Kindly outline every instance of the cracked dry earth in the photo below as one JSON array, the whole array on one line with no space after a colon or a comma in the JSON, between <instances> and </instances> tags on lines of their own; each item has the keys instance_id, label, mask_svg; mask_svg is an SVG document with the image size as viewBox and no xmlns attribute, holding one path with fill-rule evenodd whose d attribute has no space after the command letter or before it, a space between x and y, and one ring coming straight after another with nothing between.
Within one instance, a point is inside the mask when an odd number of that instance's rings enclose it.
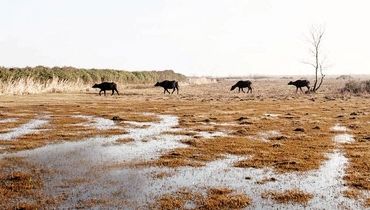
<instances>
[{"instance_id":1,"label":"cracked dry earth","mask_svg":"<svg viewBox=\"0 0 370 210\"><path fill-rule=\"evenodd\" d=\"M125 95L117 97L101 97L79 94L53 94L30 96L10 96L2 98L0 118L0 190L1 208L114 208L137 209L346 209L365 209L369 207L370 189L369 183L370 113L368 106L370 99L357 97L329 100L317 95L314 102L307 96L253 99L256 96L218 96L211 98L191 93L175 96L164 96L148 91L148 96Z\"/></svg>"}]
</instances>

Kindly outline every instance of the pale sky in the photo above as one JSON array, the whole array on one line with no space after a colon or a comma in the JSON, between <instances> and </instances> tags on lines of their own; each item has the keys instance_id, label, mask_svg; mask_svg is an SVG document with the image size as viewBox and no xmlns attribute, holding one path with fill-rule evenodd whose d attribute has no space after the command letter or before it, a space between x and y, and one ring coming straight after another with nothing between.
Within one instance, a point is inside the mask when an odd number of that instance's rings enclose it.
<instances>
[{"instance_id":1,"label":"pale sky","mask_svg":"<svg viewBox=\"0 0 370 210\"><path fill-rule=\"evenodd\" d=\"M0 66L18 67L42 65L49 66L71 66L87 68L110 68L126 70L154 70L171 69L190 76L223 76L265 74L313 74L311 67L301 63L309 57L307 37L311 25L323 25L327 30L322 44L330 66L326 71L327 74L370 74L370 1L362 0L149 0L0 0Z\"/></svg>"}]
</instances>

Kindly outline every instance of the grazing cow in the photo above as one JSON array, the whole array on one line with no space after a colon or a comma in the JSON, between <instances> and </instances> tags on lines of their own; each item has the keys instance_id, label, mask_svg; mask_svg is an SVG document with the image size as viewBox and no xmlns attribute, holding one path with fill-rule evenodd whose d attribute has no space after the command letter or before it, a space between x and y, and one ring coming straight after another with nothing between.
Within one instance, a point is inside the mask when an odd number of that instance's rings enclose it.
<instances>
[{"instance_id":1,"label":"grazing cow","mask_svg":"<svg viewBox=\"0 0 370 210\"><path fill-rule=\"evenodd\" d=\"M111 82L101 82L103 83L93 85L92 88L99 88L100 90L99 95L101 95L101 92L104 91L104 95L106 96L106 90L112 90L112 94L113 96L115 90L119 96L119 93L117 89L117 84L113 82L109 83Z\"/></svg>"},{"instance_id":2,"label":"grazing cow","mask_svg":"<svg viewBox=\"0 0 370 210\"><path fill-rule=\"evenodd\" d=\"M291 81L287 84L290 85L294 85L296 88L296 94L298 90L298 87L303 93L302 87L307 87L308 91L310 90L310 85L309 87L310 82L307 80L295 80L297 81L292 82L294 81Z\"/></svg>"},{"instance_id":3,"label":"grazing cow","mask_svg":"<svg viewBox=\"0 0 370 210\"><path fill-rule=\"evenodd\" d=\"M173 81L165 80L161 82L157 82L154 86L156 87L159 86L164 88L164 95L167 91L170 95L170 92L169 93L168 89L173 89L172 93L171 94L173 94L176 89L177 91L177 95L179 92L179 86L177 81Z\"/></svg>"},{"instance_id":4,"label":"grazing cow","mask_svg":"<svg viewBox=\"0 0 370 210\"><path fill-rule=\"evenodd\" d=\"M245 92L243 88L248 88L247 94L248 92L249 94L249 90L252 94L252 90L251 86L252 82L248 80L244 81L240 80L242 81L238 81L235 85L232 86L230 91L233 91L237 86L239 89L239 94L241 89L245 94Z\"/></svg>"}]
</instances>

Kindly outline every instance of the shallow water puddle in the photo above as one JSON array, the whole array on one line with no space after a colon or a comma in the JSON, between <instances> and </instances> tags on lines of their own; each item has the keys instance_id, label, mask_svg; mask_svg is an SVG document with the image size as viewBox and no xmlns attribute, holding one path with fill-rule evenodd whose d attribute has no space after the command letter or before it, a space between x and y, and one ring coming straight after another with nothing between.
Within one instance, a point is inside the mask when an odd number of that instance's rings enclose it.
<instances>
[{"instance_id":1,"label":"shallow water puddle","mask_svg":"<svg viewBox=\"0 0 370 210\"><path fill-rule=\"evenodd\" d=\"M207 138L222 137L226 136L228 135L224 132L219 131L215 132L199 131L201 132L197 132L196 135L197 136L199 136L203 138Z\"/></svg>"},{"instance_id":2,"label":"shallow water puddle","mask_svg":"<svg viewBox=\"0 0 370 210\"><path fill-rule=\"evenodd\" d=\"M203 125L207 125L220 126L240 126L239 124L232 122L225 123L215 122L199 122Z\"/></svg>"},{"instance_id":3,"label":"shallow water puddle","mask_svg":"<svg viewBox=\"0 0 370 210\"><path fill-rule=\"evenodd\" d=\"M266 131L257 133L255 136L249 136L250 139L257 140L265 141L274 140L284 140L288 138L288 137L284 135L279 131L273 130L269 130L271 131Z\"/></svg>"},{"instance_id":4,"label":"shallow water puddle","mask_svg":"<svg viewBox=\"0 0 370 210\"><path fill-rule=\"evenodd\" d=\"M258 133L258 138L262 139L262 140L266 141L272 138L275 138L283 135L278 131L272 130L270 131L262 132Z\"/></svg>"},{"instance_id":5,"label":"shallow water puddle","mask_svg":"<svg viewBox=\"0 0 370 210\"><path fill-rule=\"evenodd\" d=\"M333 141L337 143L349 143L354 141L354 136L345 132L349 130L344 126L342 126L338 124L337 124L330 129L335 132L340 132L340 134L336 134L333 138Z\"/></svg>"},{"instance_id":6,"label":"shallow water puddle","mask_svg":"<svg viewBox=\"0 0 370 210\"><path fill-rule=\"evenodd\" d=\"M342 126L338 124L337 124L331 128L332 131L337 132L346 132L348 129L344 126Z\"/></svg>"},{"instance_id":7,"label":"shallow water puddle","mask_svg":"<svg viewBox=\"0 0 370 210\"><path fill-rule=\"evenodd\" d=\"M46 174L44 180L45 192L50 195L57 196L65 193L70 196L60 204L59 208L74 208L81 200L105 198L117 198L125 201L125 209L147 208L149 203L153 203L158 196L176 191L183 187L201 192L210 187L227 187L246 194L252 198L252 204L247 208L252 209L274 208L285 209L297 209L312 208L317 209L362 208L361 203L343 196L342 192L347 189L343 184L344 171L348 161L341 151L337 150L332 153L328 154L328 158L318 170L302 173L277 174L271 169L237 168L232 166L235 162L241 160L242 157L227 155L224 159L211 162L205 166L197 168L191 167L181 167L176 169L159 167L145 167L135 168L125 167L104 169L104 166L109 166L116 163L134 163L138 161L155 159L166 150L187 146L179 141L190 137L168 134L164 133L179 131L177 116L159 115L160 122L124 122L133 126L127 130L127 134L90 138L84 141L76 142L69 142L49 145L29 151L23 151L5 156L17 156L26 157L31 163L36 164L45 169L50 169L56 173ZM314 198L305 206L298 204L278 204L268 199L262 199L261 194L270 190L282 191L291 189L299 189L305 192L313 194ZM210 138L225 134L221 132L205 133L198 132L198 134ZM126 138L134 140L123 144L115 144L117 140ZM257 182L265 178L275 178L276 181L263 183ZM161 173L171 174L160 178L154 178L153 174ZM76 184L75 180L83 180Z\"/></svg>"},{"instance_id":8,"label":"shallow water puddle","mask_svg":"<svg viewBox=\"0 0 370 210\"><path fill-rule=\"evenodd\" d=\"M197 168L191 167L183 167L175 169L155 167L140 169L127 168L122 170L114 170L108 176L117 180L127 177L131 180L122 181L121 187L126 189L126 194L133 202L133 206L137 206L143 203L152 202L161 195L177 191L182 188L187 188L195 191L202 192L211 187L226 187L236 191L245 193L252 198L252 203L247 209L263 209L267 208L290 209L304 209L308 208L313 209L358 209L363 208L361 201L357 201L343 196L342 192L348 189L344 184L343 178L345 174L345 170L348 160L339 149L331 153L327 154L328 160L317 170L311 171L304 173L297 173L277 174L273 170L269 169L239 168L233 167L233 163L242 159L242 157L228 155L225 159L211 162L205 166ZM279 204L269 199L265 199L261 198L261 194L267 191L278 191L291 190L298 189L315 196L306 205L298 204ZM152 174L160 174L162 173L171 174L171 176L164 177L160 179L153 178ZM346 134L340 134L333 137L334 141L342 142L335 139L342 138L346 135L353 139L352 135ZM277 181L261 183L260 180L269 178L273 178ZM369 191L361 192L365 197L370 195Z\"/></svg>"},{"instance_id":9,"label":"shallow water puddle","mask_svg":"<svg viewBox=\"0 0 370 210\"><path fill-rule=\"evenodd\" d=\"M338 143L349 143L354 141L354 139L353 135L347 134L339 134L333 137L333 141L337 142Z\"/></svg>"},{"instance_id":10,"label":"shallow water puddle","mask_svg":"<svg viewBox=\"0 0 370 210\"><path fill-rule=\"evenodd\" d=\"M3 123L16 122L18 118L8 118L4 119L0 119L0 124Z\"/></svg>"},{"instance_id":11,"label":"shallow water puddle","mask_svg":"<svg viewBox=\"0 0 370 210\"><path fill-rule=\"evenodd\" d=\"M120 135L114 135L107 137L98 137L90 138L84 141L74 142L68 142L57 144L52 144L32 150L26 151L21 151L14 154L2 155L5 156L11 156L24 157L32 163L38 165L45 170L49 169L57 172L50 175L46 175L44 184L46 193L50 195L59 195L65 192L69 194L73 192L70 198L61 206L70 207L74 207L80 199L89 198L94 198L94 196L101 196L112 193L111 189L114 189L110 178L99 180L97 179L105 173L96 169L107 165L111 165L115 163L149 160L158 157L163 151L175 148L188 146L180 142L185 136L162 134L169 131L176 130L174 127L178 126L178 118L174 116L162 115L159 122L153 123L137 123L137 125L146 125L146 128L136 127L127 129L128 133ZM93 185L85 183L75 184L68 185L69 180L76 180L81 178L87 181L94 181ZM126 138L135 140L124 144L109 144L121 139Z\"/></svg>"},{"instance_id":12,"label":"shallow water puddle","mask_svg":"<svg viewBox=\"0 0 370 210\"><path fill-rule=\"evenodd\" d=\"M49 116L44 116L36 119L33 119L26 123L21 125L18 127L12 129L11 128L9 132L3 133L0 134L0 140L12 140L25 135L39 131L38 128L42 127L44 125L49 122Z\"/></svg>"},{"instance_id":13,"label":"shallow water puddle","mask_svg":"<svg viewBox=\"0 0 370 210\"><path fill-rule=\"evenodd\" d=\"M82 125L89 127L93 127L99 130L107 130L117 128L117 127L114 121L109 119L107 119L100 117L85 115L73 115L73 117L86 119L90 121L87 123L82 123Z\"/></svg>"},{"instance_id":14,"label":"shallow water puddle","mask_svg":"<svg viewBox=\"0 0 370 210\"><path fill-rule=\"evenodd\" d=\"M109 176L121 181L121 188L126 189L126 195L135 202L134 206L155 200L156 197L167 193L174 192L181 188L187 188L198 192L211 187L226 187L237 191L245 193L252 198L252 204L247 208L254 209L274 208L285 209L302 209L306 208L323 209L335 209L345 207L355 208L356 207L361 207L361 203L355 201L347 198L342 195L342 191L346 189L343 185L344 168L347 163L347 159L339 152L337 151L328 155L329 160L324 163L318 170L306 173L275 174L272 170L268 169L239 168L233 167L233 163L241 159L241 157L233 156L228 156L224 159L208 163L206 166L198 168L184 167L178 169L160 168L156 167L140 169L128 169L112 171ZM315 196L306 206L299 204L277 204L270 200L261 198L261 194L270 190L282 191L290 189L300 189ZM159 179L154 179L150 176L154 173L163 173L163 172L175 175ZM259 184L258 181L265 177L277 179L276 181L263 184ZM250 180L245 178L250 176Z\"/></svg>"},{"instance_id":15,"label":"shallow water puddle","mask_svg":"<svg viewBox=\"0 0 370 210\"><path fill-rule=\"evenodd\" d=\"M267 113L263 114L262 118L267 119L277 119L280 115L281 114L271 113Z\"/></svg>"},{"instance_id":16,"label":"shallow water puddle","mask_svg":"<svg viewBox=\"0 0 370 210\"><path fill-rule=\"evenodd\" d=\"M16 154L22 155L41 162L42 163L48 163L56 161L57 163L66 162L66 168L70 167L69 161L87 161L94 165L95 164L100 164L103 162L122 161L129 161L137 159L149 159L156 155L160 151L164 149L170 149L182 145L179 141L184 138L183 136L167 135L162 135L163 132L170 131L173 127L178 125L177 117L169 116L160 116L160 122L156 123L149 123L149 127L141 128L129 128L127 134L115 135L104 137L96 137L90 138L84 141L74 142L68 142L57 144L51 144L43 147L28 151L22 151ZM124 144L108 144L124 138L133 139L134 141ZM64 155L68 155L66 160L57 160ZM148 123L143 123L147 125Z\"/></svg>"}]
</instances>

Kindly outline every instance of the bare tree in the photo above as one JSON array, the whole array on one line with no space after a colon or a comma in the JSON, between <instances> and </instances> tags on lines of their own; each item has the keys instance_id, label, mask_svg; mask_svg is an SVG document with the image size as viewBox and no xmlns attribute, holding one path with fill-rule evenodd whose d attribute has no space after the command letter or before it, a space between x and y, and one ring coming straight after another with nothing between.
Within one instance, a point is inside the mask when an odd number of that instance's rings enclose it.
<instances>
[{"instance_id":1,"label":"bare tree","mask_svg":"<svg viewBox=\"0 0 370 210\"><path fill-rule=\"evenodd\" d=\"M309 48L311 56L311 61L305 62L303 63L310 65L314 68L315 74L315 79L314 84L310 91L315 93L321 86L324 80L325 76L323 73L324 65L326 58L325 60L325 56L322 55L322 47L321 49L323 39L325 32L325 28L324 28L320 26L313 26L310 31L310 35L308 39L309 39L310 48ZM319 79L319 75L320 73L320 77Z\"/></svg>"}]
</instances>

